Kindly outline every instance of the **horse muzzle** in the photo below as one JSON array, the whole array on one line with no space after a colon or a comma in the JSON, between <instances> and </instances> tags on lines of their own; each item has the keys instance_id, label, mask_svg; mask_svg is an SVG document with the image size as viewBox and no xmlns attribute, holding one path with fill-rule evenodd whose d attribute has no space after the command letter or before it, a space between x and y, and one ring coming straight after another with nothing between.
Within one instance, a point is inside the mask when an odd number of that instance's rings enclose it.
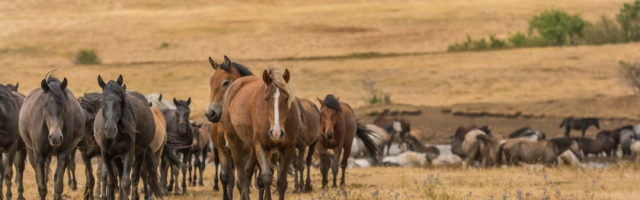
<instances>
[{"instance_id":1,"label":"horse muzzle","mask_svg":"<svg viewBox=\"0 0 640 200\"><path fill-rule=\"evenodd\" d=\"M104 130L104 135L106 139L115 139L117 135L118 129L116 126L106 126Z\"/></svg>"},{"instance_id":2,"label":"horse muzzle","mask_svg":"<svg viewBox=\"0 0 640 200\"><path fill-rule=\"evenodd\" d=\"M278 140L283 139L285 135L285 131L283 130L278 129L274 130L275 129L270 129L269 131L269 135L272 140Z\"/></svg>"},{"instance_id":3,"label":"horse muzzle","mask_svg":"<svg viewBox=\"0 0 640 200\"><path fill-rule=\"evenodd\" d=\"M60 133L53 133L48 136L49 144L53 147L57 147L61 145L63 141L63 135Z\"/></svg>"},{"instance_id":4,"label":"horse muzzle","mask_svg":"<svg viewBox=\"0 0 640 200\"><path fill-rule=\"evenodd\" d=\"M219 122L221 118L221 105L219 104L212 104L214 103L210 104L209 105L205 111L205 114L207 118L210 122Z\"/></svg>"},{"instance_id":5,"label":"horse muzzle","mask_svg":"<svg viewBox=\"0 0 640 200\"><path fill-rule=\"evenodd\" d=\"M325 132L325 137L328 139L332 139L334 136L334 132L332 131L328 131L330 132Z\"/></svg>"}]
</instances>

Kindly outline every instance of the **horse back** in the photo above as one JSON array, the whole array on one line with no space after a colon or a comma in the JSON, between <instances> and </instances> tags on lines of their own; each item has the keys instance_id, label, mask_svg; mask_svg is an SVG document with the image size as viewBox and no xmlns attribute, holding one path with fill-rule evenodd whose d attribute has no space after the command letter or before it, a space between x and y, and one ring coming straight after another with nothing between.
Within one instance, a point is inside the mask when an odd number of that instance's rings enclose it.
<instances>
[{"instance_id":1,"label":"horse back","mask_svg":"<svg viewBox=\"0 0 640 200\"><path fill-rule=\"evenodd\" d=\"M150 146L153 151L153 152L157 152L163 148L167 141L166 128L166 124L163 113L157 108L153 107L149 107L153 115L155 127L155 133L152 141L150 145Z\"/></svg>"},{"instance_id":2,"label":"horse back","mask_svg":"<svg viewBox=\"0 0 640 200\"><path fill-rule=\"evenodd\" d=\"M320 112L316 105L312 102L306 99L301 98L297 98L295 105L299 105L300 118L303 124L303 128L304 130L300 133L298 133L296 138L303 143L308 144L314 141L319 137L321 133L320 120Z\"/></svg>"},{"instance_id":3,"label":"horse back","mask_svg":"<svg viewBox=\"0 0 640 200\"><path fill-rule=\"evenodd\" d=\"M127 92L127 98L130 103L132 107L131 109L134 115L136 130L135 134L136 144L142 145L144 147L149 147L150 144L155 134L155 127L156 127L154 119L153 114L145 97L137 92Z\"/></svg>"}]
</instances>

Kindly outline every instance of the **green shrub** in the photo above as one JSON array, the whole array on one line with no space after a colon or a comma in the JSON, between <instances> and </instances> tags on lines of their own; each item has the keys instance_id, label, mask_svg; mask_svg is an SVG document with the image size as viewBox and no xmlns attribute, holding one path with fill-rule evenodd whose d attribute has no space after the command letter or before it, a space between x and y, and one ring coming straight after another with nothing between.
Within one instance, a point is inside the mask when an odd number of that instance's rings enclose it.
<instances>
[{"instance_id":1,"label":"green shrub","mask_svg":"<svg viewBox=\"0 0 640 200\"><path fill-rule=\"evenodd\" d=\"M368 97L367 101L370 105L379 104L390 104L391 102L390 95L386 94L376 93L377 94L373 94L369 99Z\"/></svg>"},{"instance_id":2,"label":"green shrub","mask_svg":"<svg viewBox=\"0 0 640 200\"><path fill-rule=\"evenodd\" d=\"M623 4L623 9L622 7L617 15L617 20L621 28L624 33L626 42L635 41L640 41L640 0L637 0L632 3L627 3Z\"/></svg>"},{"instance_id":3,"label":"green shrub","mask_svg":"<svg viewBox=\"0 0 640 200\"><path fill-rule=\"evenodd\" d=\"M584 37L584 41L589 44L597 44L616 43L625 42L625 35L622 31L616 24L616 23L605 16L602 16L600 20L596 23L590 26L586 29Z\"/></svg>"},{"instance_id":4,"label":"green shrub","mask_svg":"<svg viewBox=\"0 0 640 200\"><path fill-rule=\"evenodd\" d=\"M508 40L514 48L515 47L525 47L526 45L527 40L527 36L523 33L521 32L517 32L517 33L508 38Z\"/></svg>"},{"instance_id":5,"label":"green shrub","mask_svg":"<svg viewBox=\"0 0 640 200\"><path fill-rule=\"evenodd\" d=\"M160 44L160 48L167 48L171 45L167 42L163 42Z\"/></svg>"},{"instance_id":6,"label":"green shrub","mask_svg":"<svg viewBox=\"0 0 640 200\"><path fill-rule=\"evenodd\" d=\"M94 64L98 64L101 62L100 61L96 52L94 52L96 51L91 49L91 50L82 49L77 52L75 60L76 64L87 65Z\"/></svg>"},{"instance_id":7,"label":"green shrub","mask_svg":"<svg viewBox=\"0 0 640 200\"><path fill-rule=\"evenodd\" d=\"M490 37L490 48L493 49L498 49L505 48L507 47L507 43L503 40L499 39L492 35Z\"/></svg>"},{"instance_id":8,"label":"green shrub","mask_svg":"<svg viewBox=\"0 0 640 200\"><path fill-rule=\"evenodd\" d=\"M585 28L589 23L585 21L578 15L571 15L561 10L548 10L543 12L539 15L532 18L529 23L529 32L537 32L541 37L543 39L550 41L552 45L558 46L563 45L574 45L578 43L579 39L583 35Z\"/></svg>"},{"instance_id":9,"label":"green shrub","mask_svg":"<svg viewBox=\"0 0 640 200\"><path fill-rule=\"evenodd\" d=\"M624 75L629 81L629 82L636 92L640 90L640 63L630 63L622 61L619 62L619 63L623 71Z\"/></svg>"}]
</instances>

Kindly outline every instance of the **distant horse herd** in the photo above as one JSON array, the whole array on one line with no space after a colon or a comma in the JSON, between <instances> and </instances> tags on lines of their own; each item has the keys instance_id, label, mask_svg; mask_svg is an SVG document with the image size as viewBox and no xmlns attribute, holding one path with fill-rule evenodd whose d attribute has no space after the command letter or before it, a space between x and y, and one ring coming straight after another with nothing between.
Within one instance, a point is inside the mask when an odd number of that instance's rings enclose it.
<instances>
[{"instance_id":1,"label":"distant horse herd","mask_svg":"<svg viewBox=\"0 0 640 200\"><path fill-rule=\"evenodd\" d=\"M224 62L220 63L208 58L213 70L209 83L210 89L205 115L210 122L203 125L189 120L191 99L167 101L159 94L144 95L128 90L122 75L113 80L106 81L100 76L96 77L100 92L86 93L78 99L68 88L68 79L60 80L48 72L39 87L25 96L18 92L18 84L0 85L0 150L3 162L0 166L0 195L3 182L6 186L6 199L12 199L12 169L15 164L18 199L24 199L22 179L26 157L34 170L40 199L46 199L51 157L57 156L53 199L62 199L64 174L68 172L70 189L76 190L75 169L75 152L79 149L85 168L86 182L83 199L140 199L138 186L141 179L145 199L160 198L170 192L178 195L186 193L188 185L203 185L203 172L207 162L213 162L215 167L213 191L222 189L223 199L232 199L235 185L242 199L249 199L251 183L254 177L260 199L271 199L271 189L274 182L274 173L278 174L275 184L280 199L284 199L288 185L287 175L294 174L294 192L306 193L313 190L310 172L312 165L319 164L323 189L329 186L329 169L333 177L331 187L338 187L338 175L341 171L339 186L346 186L346 169L352 157L369 157L367 164L373 165L393 163L400 165L409 157L420 157L418 166L440 162L443 157L439 148L423 144L412 131L409 120L402 116L381 116L366 126L357 120L353 107L331 94L316 99L319 107L311 101L296 96L290 82L292 74L286 69L271 67L263 71L262 76L256 76L244 66L224 56ZM565 154L581 160L587 154L614 155L620 145L624 156L639 151L640 127L627 126L611 131L602 131L593 139L583 137L590 125L599 128L598 120L593 118L566 118L559 127L566 127L566 137L547 139L543 131L525 127L514 132L506 139L493 134L487 126L466 125L459 127L451 138L451 152L470 166L495 166L503 164L536 163L555 165ZM93 175L92 158L99 158L97 178ZM582 137L569 137L571 129L582 130ZM391 143L400 140L397 147Z\"/></svg>"}]
</instances>

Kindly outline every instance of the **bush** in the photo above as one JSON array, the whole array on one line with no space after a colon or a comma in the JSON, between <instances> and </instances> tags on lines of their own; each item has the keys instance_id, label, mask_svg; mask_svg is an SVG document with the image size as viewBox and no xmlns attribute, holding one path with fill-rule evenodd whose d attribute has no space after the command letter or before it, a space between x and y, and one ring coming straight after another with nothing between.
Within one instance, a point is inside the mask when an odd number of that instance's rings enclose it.
<instances>
[{"instance_id":1,"label":"bush","mask_svg":"<svg viewBox=\"0 0 640 200\"><path fill-rule=\"evenodd\" d=\"M507 43L503 40L499 39L492 35L490 37L490 47L491 49L495 49L506 48L507 47Z\"/></svg>"},{"instance_id":2,"label":"bush","mask_svg":"<svg viewBox=\"0 0 640 200\"><path fill-rule=\"evenodd\" d=\"M160 44L160 48L167 48L171 45L167 42L163 42Z\"/></svg>"},{"instance_id":3,"label":"bush","mask_svg":"<svg viewBox=\"0 0 640 200\"><path fill-rule=\"evenodd\" d=\"M585 32L584 41L589 44L597 44L616 43L625 42L625 35L620 28L616 25L614 21L611 20L605 16L602 16L600 21L591 26L589 26Z\"/></svg>"},{"instance_id":4,"label":"bush","mask_svg":"<svg viewBox=\"0 0 640 200\"><path fill-rule=\"evenodd\" d=\"M640 0L637 0L632 3L625 3L621 9L620 8L620 13L617 14L617 20L621 28L624 33L626 42L635 41L640 41Z\"/></svg>"},{"instance_id":5,"label":"bush","mask_svg":"<svg viewBox=\"0 0 640 200\"><path fill-rule=\"evenodd\" d=\"M628 80L629 82L636 92L640 90L640 63L630 63L622 61L619 62L619 63L623 71L624 75Z\"/></svg>"},{"instance_id":6,"label":"bush","mask_svg":"<svg viewBox=\"0 0 640 200\"><path fill-rule=\"evenodd\" d=\"M552 45L559 46L568 44L575 45L583 35L585 27L589 24L577 15L572 15L560 10L546 10L539 15L533 17L529 23L529 32L536 32L544 39L550 41Z\"/></svg>"},{"instance_id":7,"label":"bush","mask_svg":"<svg viewBox=\"0 0 640 200\"><path fill-rule=\"evenodd\" d=\"M517 33L508 38L508 40L514 48L515 47L525 47L526 45L527 40L527 36L523 33L521 32L517 32Z\"/></svg>"},{"instance_id":8,"label":"bush","mask_svg":"<svg viewBox=\"0 0 640 200\"><path fill-rule=\"evenodd\" d=\"M76 55L76 59L75 60L76 64L87 65L94 64L98 64L101 62L100 61L97 54L94 50L88 50L82 49L81 51L80 49Z\"/></svg>"},{"instance_id":9,"label":"bush","mask_svg":"<svg viewBox=\"0 0 640 200\"><path fill-rule=\"evenodd\" d=\"M390 104L391 102L390 95L386 94L382 94L378 93L376 94L374 94L368 99L367 100L370 105L379 104Z\"/></svg>"}]
</instances>

